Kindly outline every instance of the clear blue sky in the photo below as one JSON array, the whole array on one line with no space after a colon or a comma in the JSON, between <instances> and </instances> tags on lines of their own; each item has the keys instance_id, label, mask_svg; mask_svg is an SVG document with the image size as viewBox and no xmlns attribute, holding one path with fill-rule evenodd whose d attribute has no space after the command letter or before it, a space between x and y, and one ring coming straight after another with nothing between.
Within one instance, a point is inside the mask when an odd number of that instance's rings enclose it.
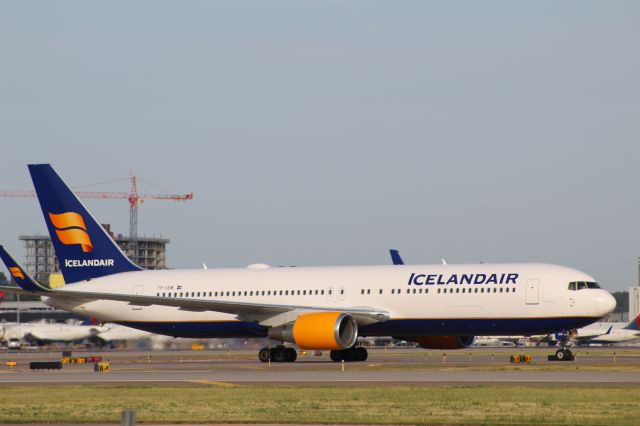
<instances>
[{"instance_id":1,"label":"clear blue sky","mask_svg":"<svg viewBox=\"0 0 640 426\"><path fill-rule=\"evenodd\" d=\"M149 201L140 210L140 233L170 237L169 262L170 267L241 266L255 262L285 265L388 264L387 248L396 247L410 263L466 262L537 261L570 265L593 275L612 291L636 284L636 258L640 252L640 3L635 1L449 2L372 1L172 2L0 1L0 189L32 189L26 163L49 162L74 186L128 176L129 172L175 192L195 192L196 200L183 204ZM0 198L0 241L22 259L19 235L46 231L36 199ZM85 200L97 218L125 234L128 228L127 201ZM97 190L128 191L127 182L93 187ZM156 192L155 188L142 185L141 191Z\"/></svg>"}]
</instances>

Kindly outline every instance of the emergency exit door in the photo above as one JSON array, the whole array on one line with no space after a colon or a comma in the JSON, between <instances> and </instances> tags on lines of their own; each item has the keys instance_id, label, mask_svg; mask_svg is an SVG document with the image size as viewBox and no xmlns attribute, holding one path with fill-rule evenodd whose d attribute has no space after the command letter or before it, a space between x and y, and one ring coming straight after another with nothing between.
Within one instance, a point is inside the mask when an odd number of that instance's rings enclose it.
<instances>
[{"instance_id":1,"label":"emergency exit door","mask_svg":"<svg viewBox=\"0 0 640 426\"><path fill-rule=\"evenodd\" d=\"M527 279L526 296L526 304L539 304L539 287L540 279Z\"/></svg>"}]
</instances>

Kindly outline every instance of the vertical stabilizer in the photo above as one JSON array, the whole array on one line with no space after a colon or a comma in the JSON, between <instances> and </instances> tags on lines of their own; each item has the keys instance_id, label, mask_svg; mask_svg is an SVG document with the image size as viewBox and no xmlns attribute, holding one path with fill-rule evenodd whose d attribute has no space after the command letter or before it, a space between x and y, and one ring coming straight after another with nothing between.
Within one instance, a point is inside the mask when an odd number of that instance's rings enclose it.
<instances>
[{"instance_id":1,"label":"vertical stabilizer","mask_svg":"<svg viewBox=\"0 0 640 426\"><path fill-rule=\"evenodd\" d=\"M56 254L65 282L69 284L94 278L120 273L141 270L138 266L131 262L100 224L93 217L81 202L56 172L48 163L28 166Z\"/></svg>"}]
</instances>

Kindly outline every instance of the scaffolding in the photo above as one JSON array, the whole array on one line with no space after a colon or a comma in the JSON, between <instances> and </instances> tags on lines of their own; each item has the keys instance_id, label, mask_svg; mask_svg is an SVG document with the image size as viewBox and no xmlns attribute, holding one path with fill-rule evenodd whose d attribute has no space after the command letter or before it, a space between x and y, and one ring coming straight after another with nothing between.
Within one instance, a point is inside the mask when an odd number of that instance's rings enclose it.
<instances>
[{"instance_id":1,"label":"scaffolding","mask_svg":"<svg viewBox=\"0 0 640 426\"><path fill-rule=\"evenodd\" d=\"M166 245L171 241L165 238L147 237L138 237L132 241L131 236L116 235L112 234L109 225L102 225L112 237L129 259L137 259L137 264L144 269L151 270L166 269ZM25 253L24 258L24 265L27 271L39 282L48 284L51 273L59 273L60 269L54 249L49 236L35 235L22 235L18 238L24 242ZM137 253L133 253L134 247Z\"/></svg>"}]
</instances>

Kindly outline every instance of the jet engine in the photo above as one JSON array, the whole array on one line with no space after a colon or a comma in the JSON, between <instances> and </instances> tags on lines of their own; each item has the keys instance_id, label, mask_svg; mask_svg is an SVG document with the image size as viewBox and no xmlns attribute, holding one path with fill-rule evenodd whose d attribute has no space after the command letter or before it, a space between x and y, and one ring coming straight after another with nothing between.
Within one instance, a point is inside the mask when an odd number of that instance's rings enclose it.
<instances>
[{"instance_id":1,"label":"jet engine","mask_svg":"<svg viewBox=\"0 0 640 426\"><path fill-rule=\"evenodd\" d=\"M422 348L429 349L462 349L471 346L475 340L475 336L422 336L414 339Z\"/></svg>"},{"instance_id":2,"label":"jet engine","mask_svg":"<svg viewBox=\"0 0 640 426\"><path fill-rule=\"evenodd\" d=\"M297 344L301 349L335 350L346 349L351 347L356 343L358 329L357 323L353 317L347 314L339 312L320 312L300 315L294 322L269 329L269 337L273 339Z\"/></svg>"}]
</instances>

